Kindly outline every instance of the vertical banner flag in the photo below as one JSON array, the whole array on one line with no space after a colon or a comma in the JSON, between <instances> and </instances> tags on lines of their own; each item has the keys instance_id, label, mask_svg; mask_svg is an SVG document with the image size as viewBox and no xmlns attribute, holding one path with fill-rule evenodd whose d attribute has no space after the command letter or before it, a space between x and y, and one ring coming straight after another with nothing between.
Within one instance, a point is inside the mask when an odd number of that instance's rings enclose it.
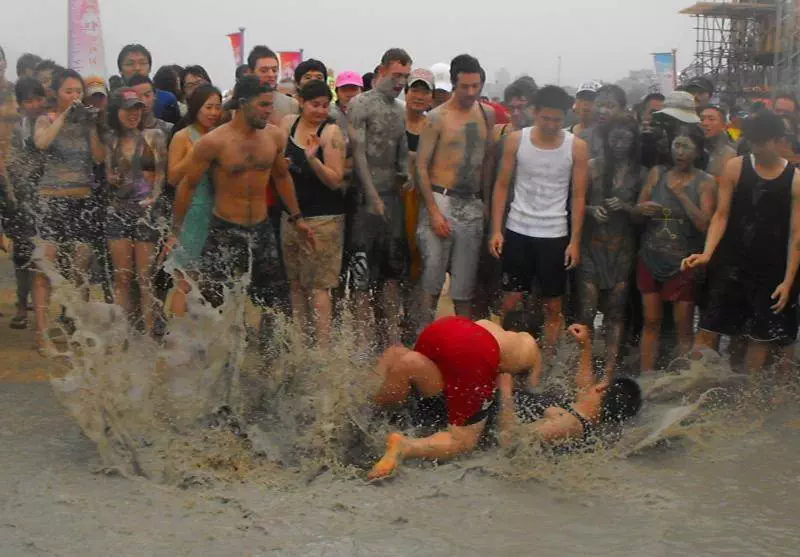
<instances>
[{"instance_id":1,"label":"vertical banner flag","mask_svg":"<svg viewBox=\"0 0 800 557\"><path fill-rule=\"evenodd\" d=\"M675 87L675 52L667 53L653 53L656 76L662 94L666 94L672 92Z\"/></svg>"},{"instance_id":2,"label":"vertical banner flag","mask_svg":"<svg viewBox=\"0 0 800 557\"><path fill-rule=\"evenodd\" d=\"M303 50L297 51L282 51L278 53L280 60L279 59L280 69L280 79L290 78L294 80L294 72L296 68L303 60Z\"/></svg>"},{"instance_id":3,"label":"vertical banner flag","mask_svg":"<svg viewBox=\"0 0 800 557\"><path fill-rule=\"evenodd\" d=\"M241 66L244 62L244 28L240 28L239 32L228 34L227 37L229 38L233 52L236 66Z\"/></svg>"},{"instance_id":4,"label":"vertical banner flag","mask_svg":"<svg viewBox=\"0 0 800 557\"><path fill-rule=\"evenodd\" d=\"M98 0L69 0L68 9L68 67L76 71L85 77L93 76L106 77L102 29Z\"/></svg>"}]
</instances>

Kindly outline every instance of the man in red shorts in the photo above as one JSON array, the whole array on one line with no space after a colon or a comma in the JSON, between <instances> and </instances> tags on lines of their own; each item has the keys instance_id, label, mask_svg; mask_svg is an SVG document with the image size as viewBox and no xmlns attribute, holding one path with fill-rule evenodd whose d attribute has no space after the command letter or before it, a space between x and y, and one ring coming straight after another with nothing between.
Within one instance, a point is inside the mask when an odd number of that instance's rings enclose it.
<instances>
[{"instance_id":1,"label":"man in red shorts","mask_svg":"<svg viewBox=\"0 0 800 557\"><path fill-rule=\"evenodd\" d=\"M389 436L387 452L383 459L375 465L369 475L372 480L388 476L395 471L401 458L446 459L472 451L477 445L484 428L494 397L498 373L514 374L535 371L537 376L541 365L541 356L536 342L530 334L507 331L489 321L474 322L464 317L453 316L439 319L424 329L413 350L403 347L391 347L378 362L378 372L383 378L383 383L374 398L375 404L384 407L403 404L416 392L419 396L419 406L434 416L443 409L447 417L447 429L424 439L410 439L396 433Z\"/></svg>"},{"instance_id":2,"label":"man in red shorts","mask_svg":"<svg viewBox=\"0 0 800 557\"><path fill-rule=\"evenodd\" d=\"M402 405L417 396L415 414L422 414L419 424L448 429L428 437L415 439L396 432L388 434L386 453L367 475L370 480L390 478L404 458L449 459L474 451L485 432L505 446L511 441L514 422L520 423L545 445L578 448L593 441L602 431L602 424L621 423L637 414L642 402L641 390L635 381L626 377L596 379L593 371L592 344L588 326L575 324L568 331L581 347L575 382L577 389L574 397L532 393L527 389L514 389L511 374L539 370L542 364L538 346L529 334L506 331L489 321L472 322L462 317L446 317L435 322L423 331L414 350L398 347L389 349L379 363L378 371L383 374L384 382L375 398L378 406ZM495 398L495 385L499 394Z\"/></svg>"}]
</instances>

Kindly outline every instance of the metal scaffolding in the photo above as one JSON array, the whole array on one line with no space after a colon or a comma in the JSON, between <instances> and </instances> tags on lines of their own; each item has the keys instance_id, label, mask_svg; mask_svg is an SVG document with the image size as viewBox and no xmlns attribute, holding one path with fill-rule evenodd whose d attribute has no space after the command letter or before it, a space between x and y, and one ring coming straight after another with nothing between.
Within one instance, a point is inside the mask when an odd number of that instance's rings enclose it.
<instances>
[{"instance_id":1,"label":"metal scaffolding","mask_svg":"<svg viewBox=\"0 0 800 557\"><path fill-rule=\"evenodd\" d=\"M682 81L694 76L707 76L713 81L723 101L732 103L739 99L764 95L774 77L774 66L776 54L776 26L778 3L785 0L762 0L757 3L735 1L701 2L680 12L695 17L696 49L694 62L681 73Z\"/></svg>"},{"instance_id":2,"label":"metal scaffolding","mask_svg":"<svg viewBox=\"0 0 800 557\"><path fill-rule=\"evenodd\" d=\"M770 81L773 85L772 90L773 96L779 91L788 91L796 94L800 89L800 29L798 25L800 21L800 0L777 0L776 13L776 43L779 47L775 49L773 64L773 69Z\"/></svg>"}]
</instances>

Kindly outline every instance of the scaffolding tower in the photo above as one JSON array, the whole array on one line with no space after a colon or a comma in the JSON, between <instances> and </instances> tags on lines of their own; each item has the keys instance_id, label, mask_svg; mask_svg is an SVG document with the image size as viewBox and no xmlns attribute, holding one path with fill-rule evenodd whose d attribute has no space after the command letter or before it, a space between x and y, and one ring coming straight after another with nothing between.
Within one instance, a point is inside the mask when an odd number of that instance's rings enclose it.
<instances>
[{"instance_id":1,"label":"scaffolding tower","mask_svg":"<svg viewBox=\"0 0 800 557\"><path fill-rule=\"evenodd\" d=\"M776 43L777 47L774 54L773 69L770 81L772 88L773 97L780 91L785 91L797 94L800 89L800 24L800 0L777 0L776 13Z\"/></svg>"},{"instance_id":2,"label":"scaffolding tower","mask_svg":"<svg viewBox=\"0 0 800 557\"><path fill-rule=\"evenodd\" d=\"M696 51L693 63L681 73L682 81L694 76L705 76L711 79L723 100L731 103L738 99L763 95L768 87L775 59L777 3L784 0L761 0L757 2L734 1L700 2L680 12L695 17Z\"/></svg>"}]
</instances>

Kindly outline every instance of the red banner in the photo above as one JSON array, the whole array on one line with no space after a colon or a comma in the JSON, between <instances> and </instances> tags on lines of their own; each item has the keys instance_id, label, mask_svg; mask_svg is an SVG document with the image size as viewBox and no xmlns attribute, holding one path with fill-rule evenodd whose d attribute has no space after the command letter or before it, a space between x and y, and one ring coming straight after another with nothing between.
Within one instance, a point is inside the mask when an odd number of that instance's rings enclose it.
<instances>
[{"instance_id":1,"label":"red banner","mask_svg":"<svg viewBox=\"0 0 800 557\"><path fill-rule=\"evenodd\" d=\"M294 71L303 59L303 50L298 51L282 51L278 53L280 60L279 59L280 69L280 79L291 78L289 79L294 79Z\"/></svg>"},{"instance_id":2,"label":"red banner","mask_svg":"<svg viewBox=\"0 0 800 557\"><path fill-rule=\"evenodd\" d=\"M226 35L230 40L234 55L235 63L238 67L244 63L244 29L241 29L239 32Z\"/></svg>"}]
</instances>

